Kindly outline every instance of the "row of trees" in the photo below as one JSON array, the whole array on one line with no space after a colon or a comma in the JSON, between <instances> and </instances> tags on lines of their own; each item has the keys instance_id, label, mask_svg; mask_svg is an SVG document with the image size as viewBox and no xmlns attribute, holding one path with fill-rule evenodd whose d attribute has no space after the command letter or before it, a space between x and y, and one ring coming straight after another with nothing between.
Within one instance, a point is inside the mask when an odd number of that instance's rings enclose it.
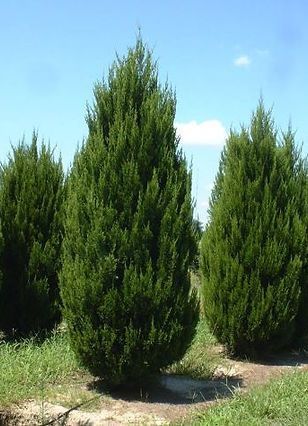
<instances>
[{"instance_id":1,"label":"row of trees","mask_svg":"<svg viewBox=\"0 0 308 426\"><path fill-rule=\"evenodd\" d=\"M159 83L157 68L150 52L138 37L136 45L124 58L118 58L110 69L108 80L94 87L94 105L87 110L88 137L75 156L69 175L65 179L60 159L56 161L50 148L43 143L39 149L36 133L30 145L21 143L1 168L0 182L0 329L9 334L24 335L53 327L63 316L68 328L71 345L80 361L93 373L113 384L139 381L182 357L193 338L199 314L198 300L190 287L190 268L195 265L198 237L191 196L191 172L181 151L174 126L176 100L171 88ZM254 354L265 348L278 349L308 334L308 317L305 312L308 295L307 270L307 166L296 147L291 129L284 134L280 143L271 115L260 102L249 129L231 132L223 152L210 206L210 219L201 240L201 267L204 311L211 329L234 353Z\"/></svg>"},{"instance_id":2,"label":"row of trees","mask_svg":"<svg viewBox=\"0 0 308 426\"><path fill-rule=\"evenodd\" d=\"M36 134L30 147L23 143L15 149L7 164L2 166L0 186L0 217L4 242L1 255L2 282L0 288L1 311L0 328L8 334L24 334L53 326L59 317L60 307L67 325L71 344L79 359L93 374L105 377L110 383L137 382L183 356L193 337L199 314L199 304L195 294L190 291L189 269L198 251L191 196L191 173L178 146L179 141L174 126L176 97L168 85L162 86L158 80L157 68L142 41L138 39L134 49L130 49L126 58L118 58L110 70L108 81L96 85L94 91L94 105L87 110L88 137L76 155L68 179L64 182L61 162L53 159L52 151L43 144L39 151Z\"/></svg>"}]
</instances>

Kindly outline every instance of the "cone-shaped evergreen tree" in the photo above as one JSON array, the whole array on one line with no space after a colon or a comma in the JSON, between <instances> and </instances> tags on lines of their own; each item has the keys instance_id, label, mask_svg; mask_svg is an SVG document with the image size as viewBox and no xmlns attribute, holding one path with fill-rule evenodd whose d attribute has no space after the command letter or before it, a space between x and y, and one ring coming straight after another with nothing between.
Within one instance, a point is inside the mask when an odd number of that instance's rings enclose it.
<instances>
[{"instance_id":1,"label":"cone-shaped evergreen tree","mask_svg":"<svg viewBox=\"0 0 308 426\"><path fill-rule=\"evenodd\" d=\"M289 343L294 336L295 328L295 319L298 314L301 292L304 255L304 244L307 227L304 223L303 206L304 179L300 178L303 168L295 149L294 138L291 130L284 134L280 144L270 111L266 112L261 101L253 116L249 129L242 128L240 132L231 131L220 162L220 167L212 194L209 212L209 221L202 240L201 259L205 313L211 328L221 342L227 345L233 353L255 355L264 351L277 349Z\"/></svg>"},{"instance_id":2,"label":"cone-shaped evergreen tree","mask_svg":"<svg viewBox=\"0 0 308 426\"><path fill-rule=\"evenodd\" d=\"M308 340L308 313L307 309L308 303L308 165L307 158L302 158L302 151L296 147L294 139L294 133L289 129L283 136L283 142L281 152L288 170L289 174L290 196L292 196L293 203L296 203L296 208L297 212L296 217L291 219L297 221L298 228L296 233L289 240L289 255L296 253L301 257L302 265L299 282L301 290L299 307L296 319L295 343L301 342L306 344Z\"/></svg>"},{"instance_id":3,"label":"cone-shaped evergreen tree","mask_svg":"<svg viewBox=\"0 0 308 426\"><path fill-rule=\"evenodd\" d=\"M178 147L178 139L174 128L175 96L167 86L162 87L158 82L157 69L148 50L139 37L136 44L123 59L118 58L110 70L108 81L94 87L95 100L93 108L89 108L87 118L89 134L84 145L76 155L69 183L63 263L61 278L61 293L72 346L82 363L93 373L113 385L136 382L166 366L183 355L193 336L198 314L195 296L189 296L190 284L188 269L194 257L196 246L193 224L191 194L191 177L184 158Z\"/></svg>"},{"instance_id":4,"label":"cone-shaped evergreen tree","mask_svg":"<svg viewBox=\"0 0 308 426\"><path fill-rule=\"evenodd\" d=\"M1 166L0 194L0 211L3 239L3 252L1 256L1 267L3 274L3 284L0 290L0 329L9 334L13 332L23 335L52 327L59 318L60 313L59 302L58 273L60 262L60 251L63 232L62 220L63 200L63 173L61 160L55 162L52 150L43 143L40 150L37 146L37 134L34 132L31 145L27 145L24 141L16 147L6 163Z\"/></svg>"},{"instance_id":5,"label":"cone-shaped evergreen tree","mask_svg":"<svg viewBox=\"0 0 308 426\"><path fill-rule=\"evenodd\" d=\"M0 220L0 258L2 257L3 251L3 239L2 232L1 219ZM2 279L3 275L2 274L2 270L0 266L0 307L1 305L2 284ZM1 214L0 217L1 218Z\"/></svg>"}]
</instances>

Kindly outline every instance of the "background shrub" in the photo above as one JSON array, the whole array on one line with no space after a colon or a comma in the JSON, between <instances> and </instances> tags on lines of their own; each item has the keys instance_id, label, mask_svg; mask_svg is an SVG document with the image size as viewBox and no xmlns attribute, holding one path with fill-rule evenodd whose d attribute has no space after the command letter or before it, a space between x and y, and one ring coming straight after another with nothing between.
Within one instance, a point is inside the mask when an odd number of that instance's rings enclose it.
<instances>
[{"instance_id":1,"label":"background shrub","mask_svg":"<svg viewBox=\"0 0 308 426\"><path fill-rule=\"evenodd\" d=\"M134 49L129 50L127 56L116 61L111 68L106 82L96 84L94 91L95 102L92 108L88 108L87 120L89 134L85 143L76 155L69 182L61 289L65 317L68 325L72 347L83 364L94 374L105 378L110 384L135 383L180 358L192 340L198 315L198 308L194 295L190 296L190 280L188 272L196 251L196 240L193 224L191 194L191 175L180 150L174 126L175 108L175 96L167 85L161 86L158 81L157 70L150 53L139 38Z\"/></svg>"},{"instance_id":2,"label":"background shrub","mask_svg":"<svg viewBox=\"0 0 308 426\"><path fill-rule=\"evenodd\" d=\"M221 342L226 344L231 351L240 354L256 354L286 346L294 337L302 292L305 243L307 226L304 222L304 209L302 205L304 194L303 164L294 144L294 135L290 129L282 135L281 144L270 112L266 112L261 101L248 129L242 128L240 132L231 131L221 158L220 167L212 194L209 212L209 221L202 240L201 257L205 311L210 327Z\"/></svg>"},{"instance_id":3,"label":"background shrub","mask_svg":"<svg viewBox=\"0 0 308 426\"><path fill-rule=\"evenodd\" d=\"M7 163L1 165L0 196L0 210L3 238L3 252L1 258L1 267L3 274L3 282L0 295L0 329L8 333L26 334L52 327L59 317L59 295L57 274L60 266L60 252L62 237L63 179L63 173L61 160L55 161L50 147L42 143L41 148L37 147L38 134L34 133L31 144L27 145L24 141L17 146L9 157Z\"/></svg>"}]
</instances>

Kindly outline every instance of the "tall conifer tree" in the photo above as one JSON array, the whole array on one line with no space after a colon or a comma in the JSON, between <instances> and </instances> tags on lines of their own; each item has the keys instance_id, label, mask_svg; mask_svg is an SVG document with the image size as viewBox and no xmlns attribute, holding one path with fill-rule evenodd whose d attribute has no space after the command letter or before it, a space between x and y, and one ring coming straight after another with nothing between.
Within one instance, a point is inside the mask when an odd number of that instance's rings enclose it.
<instances>
[{"instance_id":1,"label":"tall conifer tree","mask_svg":"<svg viewBox=\"0 0 308 426\"><path fill-rule=\"evenodd\" d=\"M0 218L0 260L3 254L3 238L2 233L1 220ZM1 307L1 303L2 285L3 285L2 280L3 276L2 273L2 269L0 265L0 305ZM1 214L0 217L1 218Z\"/></svg>"},{"instance_id":2,"label":"tall conifer tree","mask_svg":"<svg viewBox=\"0 0 308 426\"><path fill-rule=\"evenodd\" d=\"M304 222L303 193L304 189L303 168L294 146L294 136L291 130L283 134L281 144L270 112L266 112L261 101L253 116L249 129L242 128L240 132L232 131L223 152L211 199L209 214L209 221L202 240L201 258L205 312L211 328L221 342L226 344L233 353L252 355L279 348L290 343L294 336L302 292L303 282L304 250L307 227Z\"/></svg>"},{"instance_id":3,"label":"tall conifer tree","mask_svg":"<svg viewBox=\"0 0 308 426\"><path fill-rule=\"evenodd\" d=\"M94 87L94 107L88 108L87 121L89 132L87 140L76 155L69 183L61 290L65 315L73 348L84 365L94 373L113 385L137 381L182 357L193 336L198 314L196 299L190 294L190 281L188 269L194 259L196 244L193 223L191 193L191 176L179 147L174 125L175 111L175 96L167 85L161 86L158 81L157 69L148 50L139 37L134 49L129 49L126 57L117 59L110 70L108 80Z\"/></svg>"},{"instance_id":4,"label":"tall conifer tree","mask_svg":"<svg viewBox=\"0 0 308 426\"><path fill-rule=\"evenodd\" d=\"M287 132L283 134L283 142L281 148L281 155L284 159L289 176L289 194L296 206L296 212L289 212L292 216L291 219L296 227L296 231L289 239L289 255L296 253L301 257L302 265L299 282L301 290L298 312L296 316L295 343L307 344L308 338L308 314L307 310L308 300L308 162L308 158L302 156L302 150L296 147L295 142L295 136L290 127Z\"/></svg>"},{"instance_id":5,"label":"tall conifer tree","mask_svg":"<svg viewBox=\"0 0 308 426\"><path fill-rule=\"evenodd\" d=\"M63 190L63 173L61 160L55 162L52 150L43 143L40 150L37 145L37 134L33 133L32 143L28 146L24 141L16 147L6 163L1 166L0 190L0 215L3 238L3 251L1 257L1 268L3 275L3 282L0 292L0 329L9 334L14 333L23 335L52 327L59 318L60 314L59 301L58 274L60 262L60 251L63 232L62 228Z\"/></svg>"}]
</instances>

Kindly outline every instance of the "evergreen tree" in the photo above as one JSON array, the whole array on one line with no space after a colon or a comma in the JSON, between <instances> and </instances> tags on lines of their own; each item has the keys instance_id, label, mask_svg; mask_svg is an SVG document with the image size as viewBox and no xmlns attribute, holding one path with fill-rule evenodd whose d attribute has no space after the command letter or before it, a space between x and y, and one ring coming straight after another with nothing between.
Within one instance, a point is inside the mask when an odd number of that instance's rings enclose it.
<instances>
[{"instance_id":1,"label":"evergreen tree","mask_svg":"<svg viewBox=\"0 0 308 426\"><path fill-rule=\"evenodd\" d=\"M2 257L3 249L3 238L2 234L1 219L0 220L0 258ZM2 271L0 266L0 307L1 305L1 301L2 285ZM0 216L1 218L1 214ZM1 328L0 330L1 332Z\"/></svg>"},{"instance_id":2,"label":"evergreen tree","mask_svg":"<svg viewBox=\"0 0 308 426\"><path fill-rule=\"evenodd\" d=\"M178 140L174 126L175 108L175 96L166 84L163 88L158 82L157 69L148 50L139 37L134 49L129 49L126 57L117 59L110 70L108 81L96 84L94 91L95 105L88 109L87 120L89 134L85 143L76 155L69 182L61 289L61 293L72 346L82 363L94 374L104 378L112 385L136 382L177 360L183 355L194 334L198 311L195 295L190 296L190 281L188 270L196 252L196 242L193 225L191 194L191 175L187 170L186 162L178 146Z\"/></svg>"},{"instance_id":3,"label":"evergreen tree","mask_svg":"<svg viewBox=\"0 0 308 426\"><path fill-rule=\"evenodd\" d=\"M307 157L303 159L301 149L298 149L295 144L295 136L290 127L287 132L283 135L283 140L281 154L283 156L289 175L290 195L296 204L297 214L292 219L298 228L298 231L289 240L289 256L296 252L300 257L302 262L302 266L299 280L300 284L301 292L298 312L296 318L296 322L295 343L297 344L298 340L302 343L307 343L308 337L308 314L307 310L308 298L308 168Z\"/></svg>"},{"instance_id":4,"label":"evergreen tree","mask_svg":"<svg viewBox=\"0 0 308 426\"><path fill-rule=\"evenodd\" d=\"M211 199L209 213L209 221L202 240L201 255L201 266L203 278L203 293L206 316L210 326L220 342L226 344L230 351L238 354L255 355L264 351L277 349L288 344L294 336L302 291L305 236L307 232L302 206L304 186L302 174L303 168L294 144L294 136L291 130L283 135L281 144L278 140L278 135L270 112L266 112L261 101L253 116L249 130L243 127L240 132L232 131L223 152Z\"/></svg>"},{"instance_id":5,"label":"evergreen tree","mask_svg":"<svg viewBox=\"0 0 308 426\"><path fill-rule=\"evenodd\" d=\"M9 156L7 163L1 166L0 197L0 210L3 238L3 252L1 256L1 267L3 274L3 284L0 291L0 329L9 334L13 333L23 335L52 327L59 318L60 310L59 305L58 272L60 264L60 252L63 230L62 220L63 198L63 173L61 160L55 162L52 150L43 143L40 150L37 146L38 135L34 132L30 146L23 141L13 150L13 154Z\"/></svg>"}]
</instances>

